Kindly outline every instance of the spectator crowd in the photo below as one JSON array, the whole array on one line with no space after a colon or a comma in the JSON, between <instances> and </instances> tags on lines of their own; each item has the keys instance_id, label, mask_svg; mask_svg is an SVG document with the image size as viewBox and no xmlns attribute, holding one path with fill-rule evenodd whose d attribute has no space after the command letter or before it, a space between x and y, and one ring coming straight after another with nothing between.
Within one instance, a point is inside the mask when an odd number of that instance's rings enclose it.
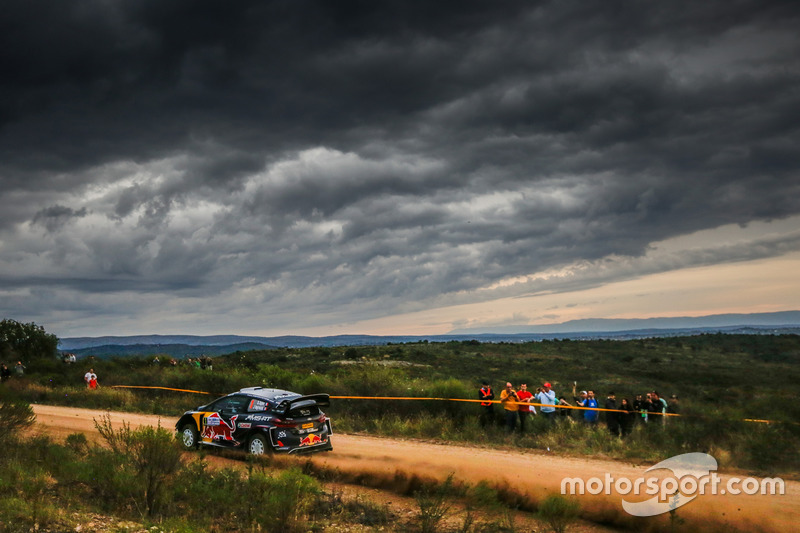
<instances>
[{"instance_id":1,"label":"spectator crowd","mask_svg":"<svg viewBox=\"0 0 800 533\"><path fill-rule=\"evenodd\" d=\"M535 394L529 391L527 383L521 383L516 389L511 382L507 382L500 393L498 402L488 381L484 380L478 394L481 408L480 421L484 427L496 423L494 404L499 403L502 408L502 422L508 434L517 431L525 433L531 416L542 416L550 425L560 419L594 425L604 422L610 433L621 438L628 435L636 424L645 424L654 422L665 423L670 414L679 414L679 405L677 395L672 395L669 400L664 399L657 391L636 395L633 400L623 397L618 400L614 391L609 391L601 407L594 390L585 390L577 391L577 382L573 382L571 402L563 396L558 396L548 381L536 388Z\"/></svg>"}]
</instances>

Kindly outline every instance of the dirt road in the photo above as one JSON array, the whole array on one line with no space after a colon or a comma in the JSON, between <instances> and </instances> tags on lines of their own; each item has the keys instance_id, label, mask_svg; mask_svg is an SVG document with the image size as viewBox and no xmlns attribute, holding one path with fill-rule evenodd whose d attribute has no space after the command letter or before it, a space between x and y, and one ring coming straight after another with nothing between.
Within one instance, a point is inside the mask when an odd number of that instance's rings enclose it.
<instances>
[{"instance_id":1,"label":"dirt road","mask_svg":"<svg viewBox=\"0 0 800 533\"><path fill-rule=\"evenodd\" d=\"M521 494L526 500L534 502L549 494L560 493L562 478L579 478L588 482L592 477L607 481L607 473L615 480L625 477L632 480L643 477L647 466L635 466L613 461L574 458L512 450L486 449L355 435L336 434L333 438L334 451L313 456L311 460L321 467L334 468L351 477L376 481L417 477L443 479L453 472L455 480L474 484L483 480ZM786 480L784 495L702 494L676 511L691 530L709 529L735 531L791 531L800 520L800 482ZM34 405L38 430L60 439L74 432L86 433L90 438L98 438L93 421L106 412L84 409ZM585 518L605 523L613 523L643 530L657 523L667 524L668 514L652 518L639 518L628 515L622 508L620 495L612 492L608 494L578 496ZM133 427L159 424L171 430L177 419L146 415L111 412L112 424L119 426L124 420ZM748 477L720 474L722 488L734 477ZM624 496L631 501L643 501L646 497Z\"/></svg>"}]
</instances>

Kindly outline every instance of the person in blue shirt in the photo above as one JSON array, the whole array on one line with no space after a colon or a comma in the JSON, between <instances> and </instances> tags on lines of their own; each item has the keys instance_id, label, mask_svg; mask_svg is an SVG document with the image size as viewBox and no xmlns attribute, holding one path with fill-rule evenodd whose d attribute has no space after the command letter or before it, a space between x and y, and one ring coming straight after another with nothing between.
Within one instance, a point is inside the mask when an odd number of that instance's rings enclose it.
<instances>
[{"instance_id":1,"label":"person in blue shirt","mask_svg":"<svg viewBox=\"0 0 800 533\"><path fill-rule=\"evenodd\" d=\"M599 415L599 411L593 410L584 410L584 420L586 423L593 424L597 423ZM598 403L595 397L594 391L590 390L587 393L587 397L585 402L583 406L589 408L598 408Z\"/></svg>"}]
</instances>

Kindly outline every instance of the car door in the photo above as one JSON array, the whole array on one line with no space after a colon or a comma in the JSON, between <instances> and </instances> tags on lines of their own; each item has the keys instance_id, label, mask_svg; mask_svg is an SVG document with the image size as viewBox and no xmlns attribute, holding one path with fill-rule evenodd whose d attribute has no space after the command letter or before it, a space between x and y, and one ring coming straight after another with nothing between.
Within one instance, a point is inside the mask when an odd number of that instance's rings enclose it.
<instances>
[{"instance_id":1,"label":"car door","mask_svg":"<svg viewBox=\"0 0 800 533\"><path fill-rule=\"evenodd\" d=\"M249 398L239 395L233 395L221 399L211 405L208 411L203 413L201 424L202 428L201 437L205 444L223 447L236 447L242 444L237 438L237 420L244 413L249 402Z\"/></svg>"}]
</instances>

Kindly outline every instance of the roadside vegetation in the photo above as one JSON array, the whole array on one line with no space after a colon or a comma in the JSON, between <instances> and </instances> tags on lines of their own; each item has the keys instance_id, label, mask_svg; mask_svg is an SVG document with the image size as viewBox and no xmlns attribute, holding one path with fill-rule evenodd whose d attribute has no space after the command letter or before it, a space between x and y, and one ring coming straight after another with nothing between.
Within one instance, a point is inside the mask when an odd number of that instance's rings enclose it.
<instances>
[{"instance_id":1,"label":"roadside vegetation","mask_svg":"<svg viewBox=\"0 0 800 533\"><path fill-rule=\"evenodd\" d=\"M656 461L682 452L705 451L717 458L722 469L742 469L761 475L796 476L800 469L800 406L794 400L800 393L800 336L703 335L694 337L620 341L549 341L520 344L483 344L475 342L425 343L361 347L288 349L240 352L214 358L211 370L152 356L93 358L65 364L53 350L51 337L34 325L26 325L31 338L0 342L4 357L24 359L24 375L13 375L0 385L0 518L0 533L22 531L63 531L86 525L87 515L112 524L96 531L269 531L274 523L284 524L282 531L356 531L376 528L391 531L515 531L513 509L537 513L537 530L564 531L581 512L574 501L558 497L535 503L521 495L483 483L470 487L448 481L438 484L397 473L385 487L414 499L418 510L411 516L398 516L387 506L324 489L328 481L357 482L335 471L318 470L309 462L252 461L244 468L209 467L204 454L179 454L171 427L114 429L106 417L95 421L103 442L93 445L82 434L72 434L62 443L21 434L34 418L29 402L175 416L221 395L248 386L276 387L304 393L327 392L335 396L406 397L420 400L335 399L329 409L336 431L448 441L481 446L517 447L537 452L610 457L628 461ZM559 396L572 402L571 387L596 390L600 399L612 389L619 399L652 390L680 396L682 417L636 427L624 440L611 435L602 424L594 429L565 416L553 427L536 418L526 434L506 435L500 422L485 429L478 424L478 404L423 399L428 398L476 399L481 380L490 380L498 396L503 383L552 383ZM100 388L88 390L82 376L91 367L99 377ZM202 395L169 390L114 388L119 385L173 388L209 392ZM38 352L25 351L36 345L38 334L46 337ZM625 528L625 517L609 518L609 522ZM771 419L773 423L745 422L746 418Z\"/></svg>"},{"instance_id":2,"label":"roadside vegetation","mask_svg":"<svg viewBox=\"0 0 800 533\"><path fill-rule=\"evenodd\" d=\"M800 335L715 335L624 341L547 341L518 344L483 344L476 342L421 343L362 347L286 349L240 352L213 358L213 370L205 370L182 363L170 366L165 356L155 365L153 356L82 360L66 365L55 357L31 359L24 377L12 377L2 388L27 402L116 410L127 410L172 416L243 387L258 386L281 388L304 393L326 392L338 396L476 399L481 380L491 381L497 397L505 382L535 386L550 381L559 396L572 403L572 382L580 389L595 389L601 406L607 392L614 391L618 400L657 389L664 397L679 396L681 417L637 426L625 440L610 435L603 424L590 428L578 422L579 410L552 427L535 417L527 434L506 435L500 421L501 409L496 405L497 424L488 428L480 427L476 403L425 400L335 399L329 409L337 431L412 438L432 439L491 446L510 446L561 454L602 456L630 461L657 461L675 454L698 451L714 454L723 469L743 469L765 475L790 475L800 473L800 405L795 400L800 394ZM87 391L82 376L91 365L99 377L100 389ZM205 391L204 395L154 389L112 388L120 384ZM770 420L774 423L748 422L744 419Z\"/></svg>"},{"instance_id":3,"label":"roadside vegetation","mask_svg":"<svg viewBox=\"0 0 800 533\"><path fill-rule=\"evenodd\" d=\"M91 444L82 433L71 434L61 443L42 436L31 437L23 434L35 417L29 404L7 399L0 401L0 416L6 430L0 435L0 533L84 531L131 533L207 533L278 531L289 533L328 531L355 531L499 533L516 531L512 503L484 482L474 487L452 483L452 477L441 483L396 474L395 482L404 485L399 493L413 498L417 511L402 514L385 504L379 504L361 496L345 496L339 491L325 488L328 481L345 481L336 470L318 470L310 463L291 458L246 458L241 454L230 454L245 463L230 467L211 466L205 453L187 454L180 450L172 431L162 427L113 428L107 416L94 421L103 441ZM530 523L550 524L552 519L547 506L540 517L529 515ZM572 503L573 517L578 513L577 503Z\"/></svg>"}]
</instances>

